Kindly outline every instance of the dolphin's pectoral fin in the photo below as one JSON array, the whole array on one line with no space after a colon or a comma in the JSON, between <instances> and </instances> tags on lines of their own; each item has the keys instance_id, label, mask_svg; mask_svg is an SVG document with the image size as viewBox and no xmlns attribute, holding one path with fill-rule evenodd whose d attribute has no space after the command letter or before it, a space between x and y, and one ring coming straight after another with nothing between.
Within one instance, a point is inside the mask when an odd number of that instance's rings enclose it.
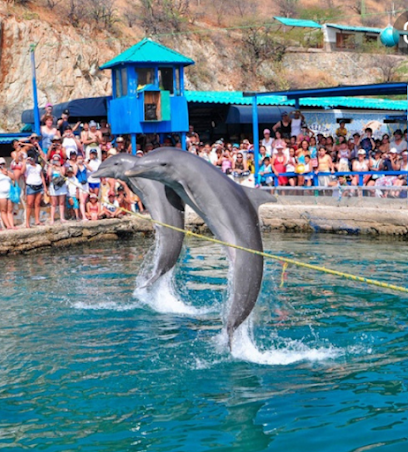
<instances>
[{"instance_id":1,"label":"dolphin's pectoral fin","mask_svg":"<svg viewBox=\"0 0 408 452\"><path fill-rule=\"evenodd\" d=\"M182 212L184 212L185 208L185 205L183 201L177 193L170 187L166 185L165 187L165 191L166 197L170 204L176 209Z\"/></svg>"},{"instance_id":2,"label":"dolphin's pectoral fin","mask_svg":"<svg viewBox=\"0 0 408 452\"><path fill-rule=\"evenodd\" d=\"M263 190L258 189L249 187L246 187L241 185L242 190L243 189L249 200L254 207L257 212L259 207L259 206L266 203L270 203L277 202L277 198L273 195Z\"/></svg>"}]
</instances>

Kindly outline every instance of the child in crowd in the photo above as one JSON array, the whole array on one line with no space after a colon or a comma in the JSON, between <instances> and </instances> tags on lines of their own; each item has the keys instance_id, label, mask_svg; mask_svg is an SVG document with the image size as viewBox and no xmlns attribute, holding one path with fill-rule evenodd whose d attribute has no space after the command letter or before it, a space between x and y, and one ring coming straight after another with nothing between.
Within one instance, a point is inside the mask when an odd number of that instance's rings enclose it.
<instances>
[{"instance_id":1,"label":"child in crowd","mask_svg":"<svg viewBox=\"0 0 408 452\"><path fill-rule=\"evenodd\" d=\"M97 196L96 194L92 193L89 198L89 202L87 203L86 210L86 216L88 220L97 220L102 218L102 209Z\"/></svg>"},{"instance_id":2,"label":"child in crowd","mask_svg":"<svg viewBox=\"0 0 408 452\"><path fill-rule=\"evenodd\" d=\"M76 220L78 221L80 220L79 215L79 201L78 203L79 195L79 190L78 186L80 185L77 179L74 174L74 167L68 167L67 172L67 178L66 182L68 194L66 200L66 205L68 213L69 214L74 210Z\"/></svg>"}]
</instances>

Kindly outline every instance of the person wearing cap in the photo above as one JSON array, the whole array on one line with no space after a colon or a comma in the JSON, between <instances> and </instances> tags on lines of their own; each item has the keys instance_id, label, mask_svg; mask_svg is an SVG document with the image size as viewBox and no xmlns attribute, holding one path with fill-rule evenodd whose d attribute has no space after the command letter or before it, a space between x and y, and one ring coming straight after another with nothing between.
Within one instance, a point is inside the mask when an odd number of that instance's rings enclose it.
<instances>
[{"instance_id":1,"label":"person wearing cap","mask_svg":"<svg viewBox=\"0 0 408 452\"><path fill-rule=\"evenodd\" d=\"M15 229L14 225L13 212L13 204L10 198L10 192L12 181L14 181L15 177L13 172L7 169L6 160L2 157L0 157L0 214L2 222L5 228L10 229Z\"/></svg>"},{"instance_id":2,"label":"person wearing cap","mask_svg":"<svg viewBox=\"0 0 408 452\"><path fill-rule=\"evenodd\" d=\"M26 188L26 227L30 229L30 219L32 210L34 209L35 225L40 225L40 206L43 193L48 193L48 189L47 189L44 176L41 165L38 164L33 157L27 157L27 159L23 161L22 171L25 176Z\"/></svg>"},{"instance_id":3,"label":"person wearing cap","mask_svg":"<svg viewBox=\"0 0 408 452\"><path fill-rule=\"evenodd\" d=\"M366 157L366 152L364 149L360 148L357 153L358 159L353 161L352 167L352 171L355 172L365 172L369 171L369 161ZM359 175L356 175L352 177L352 185L356 186L359 185Z\"/></svg>"},{"instance_id":4,"label":"person wearing cap","mask_svg":"<svg viewBox=\"0 0 408 452\"><path fill-rule=\"evenodd\" d=\"M47 103L45 106L45 111L43 115L42 115L40 119L41 125L45 125L46 121L47 116L48 117L52 118L52 126L56 126L57 124L57 119L53 114L53 106L51 103Z\"/></svg>"},{"instance_id":5,"label":"person wearing cap","mask_svg":"<svg viewBox=\"0 0 408 452\"><path fill-rule=\"evenodd\" d=\"M47 153L52 144L52 139L55 137L59 136L59 133L53 122L53 117L47 114L44 118L44 125L41 126L42 142L42 146L45 153Z\"/></svg>"},{"instance_id":6,"label":"person wearing cap","mask_svg":"<svg viewBox=\"0 0 408 452\"><path fill-rule=\"evenodd\" d=\"M272 129L275 133L279 130L283 139L288 140L289 140L292 133L291 119L286 111L284 111L281 116L281 120L274 125Z\"/></svg>"},{"instance_id":7,"label":"person wearing cap","mask_svg":"<svg viewBox=\"0 0 408 452\"><path fill-rule=\"evenodd\" d=\"M119 136L115 139L115 146L117 153L122 153L126 152L125 145L125 140L123 137Z\"/></svg>"},{"instance_id":8,"label":"person wearing cap","mask_svg":"<svg viewBox=\"0 0 408 452\"><path fill-rule=\"evenodd\" d=\"M78 203L79 195L79 188L80 184L78 180L75 175L75 170L73 166L69 166L66 171L67 178L66 180L67 190L66 205L68 212L72 209L74 210L76 220L78 221L80 220L79 215L79 201Z\"/></svg>"},{"instance_id":9,"label":"person wearing cap","mask_svg":"<svg viewBox=\"0 0 408 452\"><path fill-rule=\"evenodd\" d=\"M59 215L61 224L65 222L65 205L67 192L67 188L65 180L65 168L61 164L60 154L55 154L48 166L47 173L50 182L49 189L49 194L51 201L50 221L50 225L53 225L55 221L55 215L57 207L59 207Z\"/></svg>"},{"instance_id":10,"label":"person wearing cap","mask_svg":"<svg viewBox=\"0 0 408 452\"><path fill-rule=\"evenodd\" d=\"M261 142L262 145L265 146L267 153L268 157L272 155L272 149L273 141L274 141L272 137L271 138L271 133L270 129L264 129L263 134L264 137L263 138Z\"/></svg>"},{"instance_id":11,"label":"person wearing cap","mask_svg":"<svg viewBox=\"0 0 408 452\"><path fill-rule=\"evenodd\" d=\"M138 157L142 157L144 156L144 152L141 150L137 150L136 155Z\"/></svg>"},{"instance_id":12,"label":"person wearing cap","mask_svg":"<svg viewBox=\"0 0 408 452\"><path fill-rule=\"evenodd\" d=\"M398 128L394 133L393 139L390 143L390 148L395 148L397 151L400 155L403 151L407 150L407 141L404 140L402 131Z\"/></svg>"},{"instance_id":13,"label":"person wearing cap","mask_svg":"<svg viewBox=\"0 0 408 452\"><path fill-rule=\"evenodd\" d=\"M86 216L88 220L92 220L95 221L101 219L103 215L102 208L97 196L95 193L91 193L89 197L89 202L87 203L86 210Z\"/></svg>"},{"instance_id":14,"label":"person wearing cap","mask_svg":"<svg viewBox=\"0 0 408 452\"><path fill-rule=\"evenodd\" d=\"M52 161L56 155L57 156L58 156L61 165L63 165L66 159L65 151L62 146L62 140L59 136L55 136L51 141L51 146L48 150L47 156L46 157L48 161Z\"/></svg>"},{"instance_id":15,"label":"person wearing cap","mask_svg":"<svg viewBox=\"0 0 408 452\"><path fill-rule=\"evenodd\" d=\"M70 113L68 109L65 109L62 114L60 119L58 119L57 124L57 128L59 132L61 137L64 135L66 129L69 125L69 117ZM72 128L74 132L78 129L81 124L79 120Z\"/></svg>"}]
</instances>

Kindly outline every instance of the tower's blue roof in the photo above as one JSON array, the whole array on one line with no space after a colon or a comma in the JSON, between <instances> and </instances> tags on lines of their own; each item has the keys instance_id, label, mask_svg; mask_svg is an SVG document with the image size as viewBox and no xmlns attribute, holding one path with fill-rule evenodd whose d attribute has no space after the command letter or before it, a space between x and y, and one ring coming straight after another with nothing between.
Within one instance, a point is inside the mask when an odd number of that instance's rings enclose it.
<instances>
[{"instance_id":1,"label":"tower's blue roof","mask_svg":"<svg viewBox=\"0 0 408 452\"><path fill-rule=\"evenodd\" d=\"M147 64L152 63L156 64L160 63L169 64L176 64L185 66L194 64L194 61L171 49L159 43L153 41L150 39L146 38L141 41L101 66L100 69L107 69L124 64Z\"/></svg>"}]
</instances>

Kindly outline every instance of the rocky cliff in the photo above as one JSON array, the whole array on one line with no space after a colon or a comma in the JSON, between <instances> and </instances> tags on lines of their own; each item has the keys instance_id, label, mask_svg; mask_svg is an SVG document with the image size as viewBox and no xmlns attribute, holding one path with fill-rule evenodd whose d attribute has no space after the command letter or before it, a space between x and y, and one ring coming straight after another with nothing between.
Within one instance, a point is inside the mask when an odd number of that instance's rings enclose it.
<instances>
[{"instance_id":1,"label":"rocky cliff","mask_svg":"<svg viewBox=\"0 0 408 452\"><path fill-rule=\"evenodd\" d=\"M4 131L17 131L20 126L21 111L33 106L30 55L30 45L36 44L35 52L39 105L44 106L46 102L58 103L76 98L111 94L110 71L100 71L99 66L115 56L143 37L143 31L135 28L118 30L98 29L86 24L75 28L66 21L44 20L37 14L9 14L4 5L0 7L0 129ZM372 64L372 55L357 55L350 53L328 53L320 50L311 52L287 49L281 62L265 59L249 74L243 67L239 35L224 30L206 34L183 34L173 37L160 38L163 43L194 59L197 65L188 68L186 72L186 85L188 89L209 90L270 89L278 87L324 86L338 84L368 83L378 81L379 72Z\"/></svg>"}]
</instances>

